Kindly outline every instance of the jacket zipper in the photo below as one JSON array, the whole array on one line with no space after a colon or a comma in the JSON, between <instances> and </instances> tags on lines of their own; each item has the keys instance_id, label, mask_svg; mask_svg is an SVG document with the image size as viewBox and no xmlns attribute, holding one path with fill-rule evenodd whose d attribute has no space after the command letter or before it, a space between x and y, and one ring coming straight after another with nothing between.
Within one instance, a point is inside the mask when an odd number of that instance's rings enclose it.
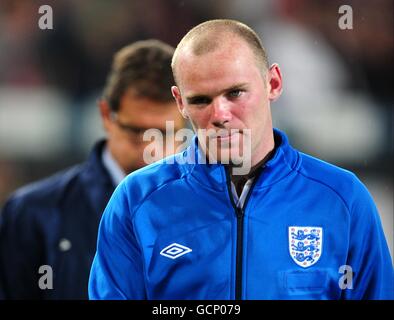
<instances>
[{"instance_id":1,"label":"jacket zipper","mask_svg":"<svg viewBox=\"0 0 394 320\"><path fill-rule=\"evenodd\" d=\"M257 174L254 179L243 206L242 208L237 207L236 203L235 203L231 187L231 179L229 169L228 167L225 167L227 185L229 196L237 218L237 233L236 256L236 269L235 292L235 300L242 300L242 287L243 251L243 240L244 210L246 207L255 184L258 179L260 174Z\"/></svg>"}]
</instances>

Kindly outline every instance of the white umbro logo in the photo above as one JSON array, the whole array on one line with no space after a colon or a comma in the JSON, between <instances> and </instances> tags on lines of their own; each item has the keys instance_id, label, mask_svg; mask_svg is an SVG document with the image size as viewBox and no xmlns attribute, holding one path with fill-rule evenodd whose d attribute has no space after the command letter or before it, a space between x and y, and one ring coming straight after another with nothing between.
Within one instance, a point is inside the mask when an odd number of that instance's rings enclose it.
<instances>
[{"instance_id":1,"label":"white umbro logo","mask_svg":"<svg viewBox=\"0 0 394 320\"><path fill-rule=\"evenodd\" d=\"M187 247L176 243L173 243L161 250L160 255L164 256L168 258L175 259L192 251L193 250Z\"/></svg>"}]
</instances>

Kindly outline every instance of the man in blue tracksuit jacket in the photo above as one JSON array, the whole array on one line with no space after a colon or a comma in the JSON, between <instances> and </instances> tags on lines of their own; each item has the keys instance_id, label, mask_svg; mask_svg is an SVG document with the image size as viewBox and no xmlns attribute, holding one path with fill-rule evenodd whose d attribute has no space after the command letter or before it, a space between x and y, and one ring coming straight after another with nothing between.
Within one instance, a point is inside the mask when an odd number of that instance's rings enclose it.
<instances>
[{"instance_id":1,"label":"man in blue tracksuit jacket","mask_svg":"<svg viewBox=\"0 0 394 320\"><path fill-rule=\"evenodd\" d=\"M118 186L104 213L100 224L97 248L90 275L89 294L91 299L393 299L393 267L377 210L367 189L352 173L302 153L291 147L285 134L272 126L270 103L280 96L282 89L282 77L278 65L268 66L264 49L258 36L248 27L238 22L229 20L212 20L195 27L181 40L171 61L177 86L172 87L172 92L184 117L189 119L197 134L186 151L132 173ZM250 161L248 173L234 174L235 165L241 157L243 165ZM204 129L214 131L204 136ZM245 138L249 135L251 143L247 145ZM214 148L208 142L217 142Z\"/></svg>"}]
</instances>

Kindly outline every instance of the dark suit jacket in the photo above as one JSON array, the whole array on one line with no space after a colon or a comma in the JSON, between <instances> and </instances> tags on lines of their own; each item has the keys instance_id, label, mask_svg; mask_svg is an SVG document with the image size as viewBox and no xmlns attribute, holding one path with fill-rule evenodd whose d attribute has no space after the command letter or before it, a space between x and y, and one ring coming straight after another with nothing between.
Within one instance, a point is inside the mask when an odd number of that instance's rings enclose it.
<instances>
[{"instance_id":1,"label":"dark suit jacket","mask_svg":"<svg viewBox=\"0 0 394 320\"><path fill-rule=\"evenodd\" d=\"M88 299L87 291L89 272L96 248L97 230L102 213L114 189L109 175L102 163L101 156L105 141L101 141L96 145L87 162L76 166L43 180L24 187L13 194L3 207L0 216L0 297L7 299ZM43 265L49 265L53 272L53 289L39 289L39 279L48 285L50 280L41 278L49 276L48 271L38 270Z\"/></svg>"}]
</instances>

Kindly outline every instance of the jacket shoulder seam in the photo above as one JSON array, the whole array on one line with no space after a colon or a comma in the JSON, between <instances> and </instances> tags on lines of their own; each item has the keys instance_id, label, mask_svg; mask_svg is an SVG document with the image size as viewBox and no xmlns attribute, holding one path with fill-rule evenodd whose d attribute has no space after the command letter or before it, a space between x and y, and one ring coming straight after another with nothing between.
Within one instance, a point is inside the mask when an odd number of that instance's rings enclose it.
<instances>
[{"instance_id":1,"label":"jacket shoulder seam","mask_svg":"<svg viewBox=\"0 0 394 320\"><path fill-rule=\"evenodd\" d=\"M315 182L325 186L326 187L336 194L341 200L343 203L349 214L349 216L351 216L350 212L351 212L347 203L344 198L340 195L340 193L331 186L328 184L316 178L311 177L300 171L300 167L297 171L298 173L307 179Z\"/></svg>"},{"instance_id":2,"label":"jacket shoulder seam","mask_svg":"<svg viewBox=\"0 0 394 320\"><path fill-rule=\"evenodd\" d=\"M169 180L168 180L157 186L147 194L139 202L132 211L130 216L131 220L134 220L135 216L136 216L137 212L147 199L157 191L162 188L169 184L179 180L184 179L184 176L186 175L181 175L180 177ZM128 189L128 187L126 184L126 189Z\"/></svg>"}]
</instances>

